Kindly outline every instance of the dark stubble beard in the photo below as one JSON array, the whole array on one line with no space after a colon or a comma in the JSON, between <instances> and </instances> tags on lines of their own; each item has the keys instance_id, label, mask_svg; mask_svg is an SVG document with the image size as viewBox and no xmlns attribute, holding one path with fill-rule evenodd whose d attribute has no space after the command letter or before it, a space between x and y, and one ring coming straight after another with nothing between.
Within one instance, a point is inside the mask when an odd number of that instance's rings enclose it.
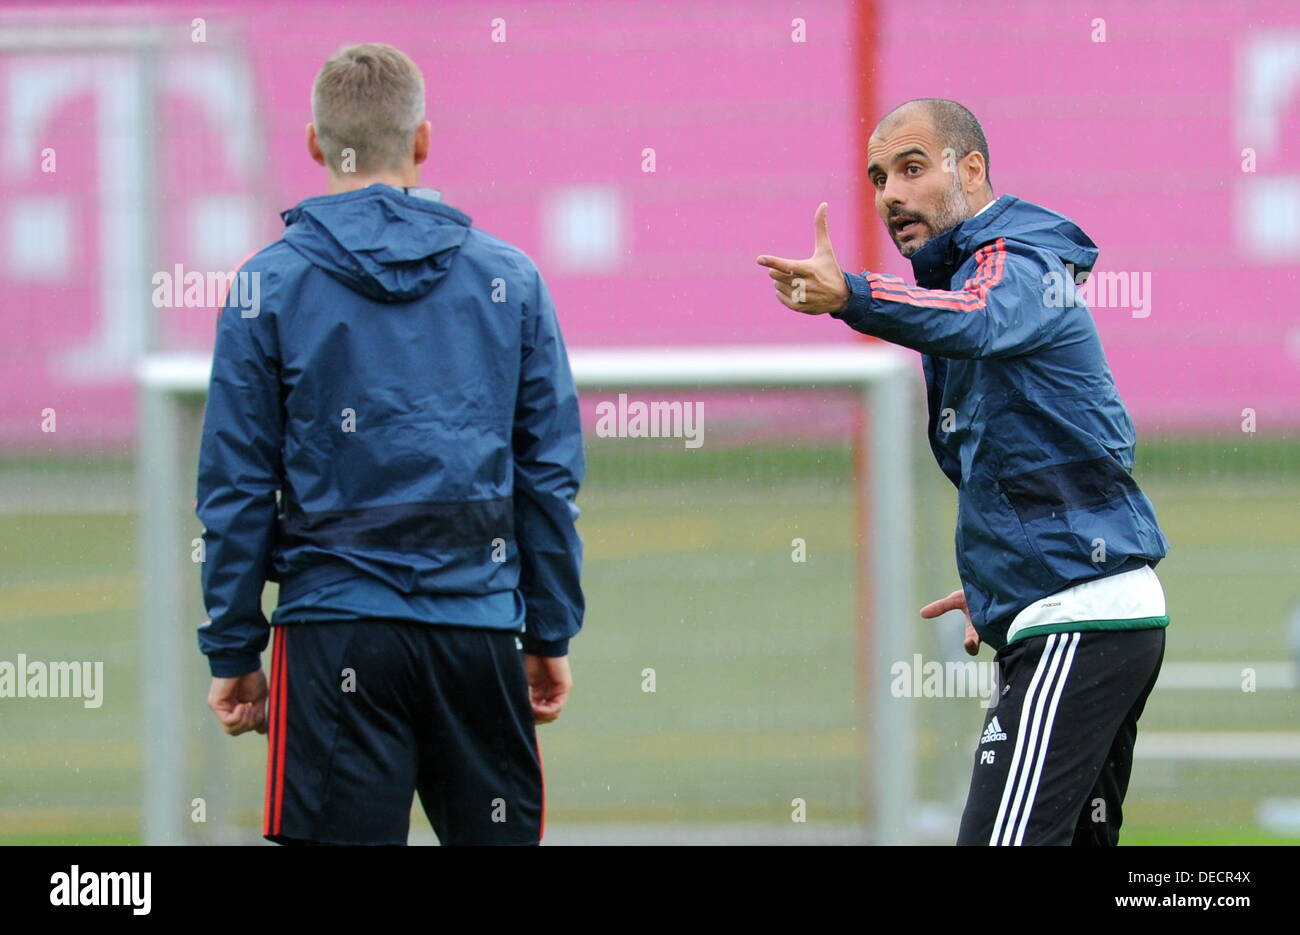
<instances>
[{"instance_id":1,"label":"dark stubble beard","mask_svg":"<svg viewBox=\"0 0 1300 935\"><path fill-rule=\"evenodd\" d=\"M921 249L932 239L950 231L972 215L961 188L958 173L951 173L953 185L949 188L945 201L941 203L931 219L922 218L922 222L931 228L931 236L922 242L915 239L908 243L898 245L901 255L905 258L910 258Z\"/></svg>"}]
</instances>

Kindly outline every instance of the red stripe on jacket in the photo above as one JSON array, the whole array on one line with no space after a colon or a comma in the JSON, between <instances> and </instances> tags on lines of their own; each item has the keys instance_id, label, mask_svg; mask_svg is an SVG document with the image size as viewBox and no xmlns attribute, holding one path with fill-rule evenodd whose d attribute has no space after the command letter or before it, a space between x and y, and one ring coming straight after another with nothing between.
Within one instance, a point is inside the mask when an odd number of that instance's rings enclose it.
<instances>
[{"instance_id":1,"label":"red stripe on jacket","mask_svg":"<svg viewBox=\"0 0 1300 935\"><path fill-rule=\"evenodd\" d=\"M975 274L965 282L961 290L932 290L908 285L898 277L875 273L867 274L872 297L920 307L945 309L970 312L984 308L987 303L987 293L1002 280L1005 267L1005 240L1000 238L976 252L977 266Z\"/></svg>"}]
</instances>

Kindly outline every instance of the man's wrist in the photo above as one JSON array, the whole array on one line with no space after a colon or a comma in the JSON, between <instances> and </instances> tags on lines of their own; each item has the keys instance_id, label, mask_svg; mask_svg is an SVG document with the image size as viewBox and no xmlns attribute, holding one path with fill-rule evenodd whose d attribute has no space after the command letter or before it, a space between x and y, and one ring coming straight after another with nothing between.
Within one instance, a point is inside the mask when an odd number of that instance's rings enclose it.
<instances>
[{"instance_id":1,"label":"man's wrist","mask_svg":"<svg viewBox=\"0 0 1300 935\"><path fill-rule=\"evenodd\" d=\"M870 310L871 302L871 293L870 284L864 276L843 272L843 276L848 293L843 306L840 310L831 313L832 317L845 321L848 325L856 330L860 330L857 326Z\"/></svg>"},{"instance_id":2,"label":"man's wrist","mask_svg":"<svg viewBox=\"0 0 1300 935\"><path fill-rule=\"evenodd\" d=\"M832 314L841 314L846 310L852 297L852 287L845 273L841 270L841 275L845 288L842 300L838 308L833 310Z\"/></svg>"},{"instance_id":3,"label":"man's wrist","mask_svg":"<svg viewBox=\"0 0 1300 935\"><path fill-rule=\"evenodd\" d=\"M214 678L237 678L258 671L261 667L260 653L244 653L242 654L227 654L218 656L214 655L208 657L210 672Z\"/></svg>"},{"instance_id":4,"label":"man's wrist","mask_svg":"<svg viewBox=\"0 0 1300 935\"><path fill-rule=\"evenodd\" d=\"M526 634L522 636L523 650L526 654L550 658L561 657L568 655L570 642L568 638L551 641L537 639Z\"/></svg>"}]
</instances>

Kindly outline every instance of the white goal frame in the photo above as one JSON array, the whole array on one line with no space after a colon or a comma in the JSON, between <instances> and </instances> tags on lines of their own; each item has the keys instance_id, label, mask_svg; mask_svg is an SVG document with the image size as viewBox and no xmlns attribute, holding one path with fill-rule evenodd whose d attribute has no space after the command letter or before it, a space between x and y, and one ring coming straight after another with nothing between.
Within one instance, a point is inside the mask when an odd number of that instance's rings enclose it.
<instances>
[{"instance_id":1,"label":"white goal frame","mask_svg":"<svg viewBox=\"0 0 1300 935\"><path fill-rule=\"evenodd\" d=\"M633 389L850 389L859 392L867 415L856 443L865 457L856 495L871 521L859 546L859 603L868 619L857 621L866 636L867 658L859 661L869 686L859 699L859 724L867 726L864 750L872 808L872 843L909 844L915 819L915 767L913 705L892 703L890 665L909 658L914 646L913 565L915 410L915 367L911 357L893 346L863 343L846 345L573 350L569 359L580 392ZM137 371L140 404L138 448L142 694L144 713L144 781L142 785L142 839L145 844L189 844L187 828L193 804L185 789L184 745L195 706L187 696L185 675L198 655L193 621L187 613L182 563L192 548L181 521L194 488L195 465L184 463L209 384L211 356L175 353L145 356Z\"/></svg>"}]
</instances>

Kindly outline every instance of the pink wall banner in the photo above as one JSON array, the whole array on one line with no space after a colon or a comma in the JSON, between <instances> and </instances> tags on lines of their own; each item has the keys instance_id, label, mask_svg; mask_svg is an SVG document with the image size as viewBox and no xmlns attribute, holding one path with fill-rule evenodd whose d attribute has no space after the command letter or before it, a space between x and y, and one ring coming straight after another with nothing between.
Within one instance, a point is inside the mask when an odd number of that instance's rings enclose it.
<instances>
[{"instance_id":1,"label":"pink wall banner","mask_svg":"<svg viewBox=\"0 0 1300 935\"><path fill-rule=\"evenodd\" d=\"M283 230L278 212L325 190L325 175L304 149L312 80L323 61L344 45L375 40L399 46L424 70L434 143L422 180L484 228L529 252L550 284L570 347L839 343L864 340L837 321L795 315L775 302L757 254L811 254L813 210L825 199L840 261L908 277L911 268L882 237L864 176L864 136L887 109L912 97L947 96L968 105L986 128L993 187L1068 214L1100 245L1092 307L1120 388L1140 426L1153 430L1238 431L1243 408L1256 409L1261 433L1300 429L1300 306L1293 294L1300 258L1300 7L1290 4L1015 2L994 7L944 0L778 3L368 3L362 21L353 6L285 0L234 1L198 10L189 4L10 5L0 12L0 325L0 451L125 445L135 427L134 364L151 349L210 349L218 296L157 291L158 274L224 274ZM57 412L57 433L42 429L46 412Z\"/></svg>"}]
</instances>

